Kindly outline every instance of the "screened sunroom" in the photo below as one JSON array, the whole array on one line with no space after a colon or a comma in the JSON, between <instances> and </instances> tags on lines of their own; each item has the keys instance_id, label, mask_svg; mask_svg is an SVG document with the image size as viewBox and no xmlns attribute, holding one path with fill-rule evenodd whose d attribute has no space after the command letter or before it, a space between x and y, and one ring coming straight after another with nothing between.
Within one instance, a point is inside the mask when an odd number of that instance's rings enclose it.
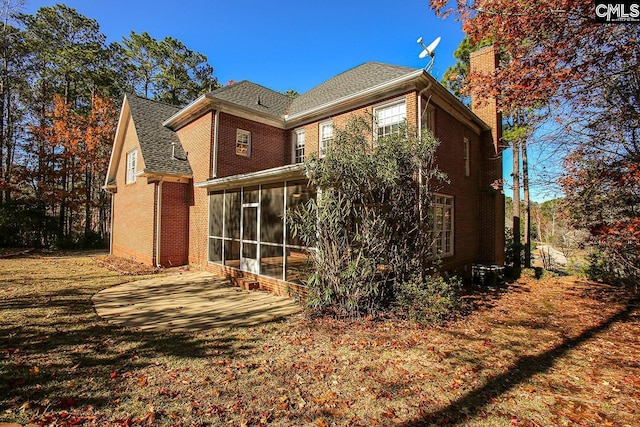
<instances>
[{"instance_id":1,"label":"screened sunroom","mask_svg":"<svg viewBox=\"0 0 640 427\"><path fill-rule=\"evenodd\" d=\"M295 165L231 177L211 180L197 185L208 188L209 208L208 251L208 262L217 264L247 272L293 283L300 283L307 278L310 271L310 262L307 247L290 232L285 213L289 209L316 197L315 190L308 185L299 165Z\"/></svg>"}]
</instances>

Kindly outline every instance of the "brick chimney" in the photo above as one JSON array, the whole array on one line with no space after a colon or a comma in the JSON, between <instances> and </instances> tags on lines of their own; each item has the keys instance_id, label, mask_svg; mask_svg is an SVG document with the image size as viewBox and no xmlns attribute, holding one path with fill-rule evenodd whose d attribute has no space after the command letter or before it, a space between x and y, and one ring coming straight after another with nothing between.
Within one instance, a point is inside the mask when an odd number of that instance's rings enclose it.
<instances>
[{"instance_id":1,"label":"brick chimney","mask_svg":"<svg viewBox=\"0 0 640 427\"><path fill-rule=\"evenodd\" d=\"M502 136L502 118L500 113L497 109L497 103L495 97L487 97L479 96L477 92L472 91L471 96L472 111L491 127L491 131L494 147L496 154L500 153L500 140ZM490 76L498 67L498 58L493 45L491 45L470 53L470 74L472 79L474 74L478 74Z\"/></svg>"},{"instance_id":2,"label":"brick chimney","mask_svg":"<svg viewBox=\"0 0 640 427\"><path fill-rule=\"evenodd\" d=\"M478 261L482 263L504 265L505 258L504 253L505 246L504 237L505 213L504 195L503 191L496 191L494 186L502 177L502 150L500 146L500 142L502 135L502 117L497 108L496 98L492 96L479 96L477 92L472 91L471 96L472 109L476 115L491 127L491 132L484 132L482 148L483 153L480 180L480 222L481 230L480 243L483 256ZM498 59L494 46L487 46L470 54L470 72L471 78L478 75L484 75L489 76L494 73L498 66Z\"/></svg>"}]
</instances>

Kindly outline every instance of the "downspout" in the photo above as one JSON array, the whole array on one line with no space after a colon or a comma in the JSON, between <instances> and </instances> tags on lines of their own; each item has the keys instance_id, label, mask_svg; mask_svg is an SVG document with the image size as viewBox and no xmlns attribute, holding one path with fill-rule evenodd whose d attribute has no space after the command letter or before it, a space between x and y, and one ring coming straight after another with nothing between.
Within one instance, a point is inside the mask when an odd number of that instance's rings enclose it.
<instances>
[{"instance_id":1,"label":"downspout","mask_svg":"<svg viewBox=\"0 0 640 427\"><path fill-rule=\"evenodd\" d=\"M161 177L157 184L157 209L156 232L156 252L155 256L156 260L156 267L161 267L160 258L161 250L160 252L161 242L161 231L162 199L162 186L163 180Z\"/></svg>"},{"instance_id":2,"label":"downspout","mask_svg":"<svg viewBox=\"0 0 640 427\"><path fill-rule=\"evenodd\" d=\"M423 115L422 106L422 96L426 91L430 89L432 85L432 81L429 81L428 85L424 88L418 93L418 133L421 140L422 134L422 113ZM421 222L423 221L424 217L422 198L423 178L422 169L422 165L420 162L419 169L419 217Z\"/></svg>"},{"instance_id":3,"label":"downspout","mask_svg":"<svg viewBox=\"0 0 640 427\"><path fill-rule=\"evenodd\" d=\"M213 165L212 178L217 178L218 162L218 151L219 143L218 139L219 129L219 118L220 112L219 107L215 112L214 135L213 148L214 154Z\"/></svg>"},{"instance_id":4,"label":"downspout","mask_svg":"<svg viewBox=\"0 0 640 427\"><path fill-rule=\"evenodd\" d=\"M110 233L109 246L109 251L110 255L113 255L113 227L114 221L114 200L115 194L112 192L110 192L110 220L109 229Z\"/></svg>"},{"instance_id":5,"label":"downspout","mask_svg":"<svg viewBox=\"0 0 640 427\"><path fill-rule=\"evenodd\" d=\"M420 161L419 170L419 183L418 196L419 212L420 232L422 232L424 219L424 213L422 196L424 183L423 182L422 164ZM422 138L422 96L426 91L430 89L432 85L432 81L429 81L428 85L424 88L418 93L418 134L421 141ZM423 268L421 268L420 274L422 279L422 274L424 273Z\"/></svg>"}]
</instances>

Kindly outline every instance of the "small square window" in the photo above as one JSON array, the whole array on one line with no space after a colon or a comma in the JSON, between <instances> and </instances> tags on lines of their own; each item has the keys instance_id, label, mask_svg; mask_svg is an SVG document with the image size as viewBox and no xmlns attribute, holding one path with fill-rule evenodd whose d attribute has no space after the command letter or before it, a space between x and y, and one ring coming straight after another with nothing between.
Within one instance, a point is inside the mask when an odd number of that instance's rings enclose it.
<instances>
[{"instance_id":1,"label":"small square window","mask_svg":"<svg viewBox=\"0 0 640 427\"><path fill-rule=\"evenodd\" d=\"M128 184L136 182L137 158L137 147L127 153L126 158L126 172L125 183Z\"/></svg>"},{"instance_id":2,"label":"small square window","mask_svg":"<svg viewBox=\"0 0 640 427\"><path fill-rule=\"evenodd\" d=\"M236 138L236 154L239 155L248 157L250 156L251 142L251 132L239 129L238 128Z\"/></svg>"},{"instance_id":3,"label":"small square window","mask_svg":"<svg viewBox=\"0 0 640 427\"><path fill-rule=\"evenodd\" d=\"M334 126L332 121L328 121L330 122L325 122L320 124L319 129L319 156L324 158L330 145L333 139Z\"/></svg>"}]
</instances>

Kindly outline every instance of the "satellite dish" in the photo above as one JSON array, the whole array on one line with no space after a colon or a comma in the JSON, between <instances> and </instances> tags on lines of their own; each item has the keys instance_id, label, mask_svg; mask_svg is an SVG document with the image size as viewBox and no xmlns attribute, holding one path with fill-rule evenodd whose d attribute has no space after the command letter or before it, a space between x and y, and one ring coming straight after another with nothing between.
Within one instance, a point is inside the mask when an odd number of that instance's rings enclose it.
<instances>
[{"instance_id":1,"label":"satellite dish","mask_svg":"<svg viewBox=\"0 0 640 427\"><path fill-rule=\"evenodd\" d=\"M425 68L428 73L432 67L434 62L435 56L435 50L441 40L441 37L437 37L432 43L427 46L423 43L422 37L418 37L417 43L423 47L423 51L419 55L420 60L428 55L431 59Z\"/></svg>"}]
</instances>

